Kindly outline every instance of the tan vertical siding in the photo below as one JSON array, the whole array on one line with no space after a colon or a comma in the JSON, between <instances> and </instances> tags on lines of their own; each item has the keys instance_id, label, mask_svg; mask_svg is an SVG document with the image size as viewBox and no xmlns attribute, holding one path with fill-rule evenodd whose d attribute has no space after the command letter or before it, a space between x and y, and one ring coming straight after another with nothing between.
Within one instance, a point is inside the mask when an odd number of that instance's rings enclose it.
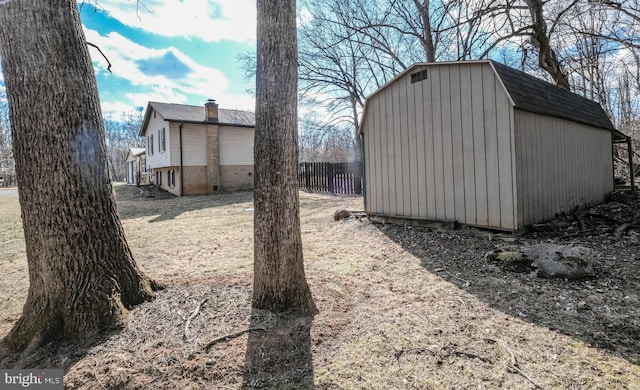
<instances>
[{"instance_id":1,"label":"tan vertical siding","mask_svg":"<svg viewBox=\"0 0 640 390\"><path fill-rule=\"evenodd\" d=\"M595 204L603 201L607 193L613 190L612 167L611 137L610 132L561 119L515 110L517 169L522 180L518 181L518 203L532 206L520 208L523 212L519 219L520 227L551 218L557 213L570 212L577 206Z\"/></svg>"},{"instance_id":2,"label":"tan vertical siding","mask_svg":"<svg viewBox=\"0 0 640 390\"><path fill-rule=\"evenodd\" d=\"M445 66L440 68L441 92L440 96L441 106L442 151L443 169L442 175L443 181L444 219L449 220L455 220L455 199L453 166L454 164L452 126L452 102L451 67Z\"/></svg>"},{"instance_id":3,"label":"tan vertical siding","mask_svg":"<svg viewBox=\"0 0 640 390\"><path fill-rule=\"evenodd\" d=\"M378 123L377 118L370 118L368 132L363 141L363 153L362 157L365 168L363 172L365 185L364 192L364 203L365 210L370 210L375 209L374 202L377 198L375 192L375 188L367 185L370 183L375 183L379 181L375 179L376 175L376 161L378 157L375 153L375 136L377 131ZM371 112L371 116L375 115L377 110L372 105ZM378 100L372 100L371 104L375 105Z\"/></svg>"},{"instance_id":4,"label":"tan vertical siding","mask_svg":"<svg viewBox=\"0 0 640 390\"><path fill-rule=\"evenodd\" d=\"M472 129L474 148L475 197L476 199L475 206L476 224L483 226L489 226L488 215L487 182L486 152L485 141L484 114L483 69L479 66L472 67L471 82L472 108Z\"/></svg>"},{"instance_id":5,"label":"tan vertical siding","mask_svg":"<svg viewBox=\"0 0 640 390\"><path fill-rule=\"evenodd\" d=\"M423 83L414 83L412 86L414 93L415 120L416 132L416 143L415 145L417 158L416 161L417 165L416 169L417 179L418 195L417 208L413 210L417 215L418 218L428 218L428 202L429 194L427 186L426 167L426 155L425 150L426 134L424 114L426 110L426 105L423 96Z\"/></svg>"},{"instance_id":6,"label":"tan vertical siding","mask_svg":"<svg viewBox=\"0 0 640 390\"><path fill-rule=\"evenodd\" d=\"M397 215L395 194L397 189L396 184L395 160L396 156L395 147L395 131L393 97L394 89L390 88L388 92L384 94L383 109L385 117L386 125L383 131L384 145L386 145L386 158L383 162L383 169L386 168L383 184L381 190L385 192L387 196L384 201L384 212L391 215Z\"/></svg>"},{"instance_id":7,"label":"tan vertical siding","mask_svg":"<svg viewBox=\"0 0 640 390\"><path fill-rule=\"evenodd\" d=\"M397 123L399 123L396 141L400 144L400 157L398 161L400 169L400 176L402 180L402 184L397 187L397 196L400 202L398 208L398 215L411 216L411 189L412 185L411 180L410 147L409 149L410 133L408 123L408 109L409 101L407 97L408 91L408 83L398 83L398 109L399 115Z\"/></svg>"},{"instance_id":8,"label":"tan vertical siding","mask_svg":"<svg viewBox=\"0 0 640 390\"><path fill-rule=\"evenodd\" d=\"M445 202L443 149L442 112L441 88L442 80L440 72L441 66L434 66L431 72L433 76L430 82L432 86L431 94L433 145L432 144L433 162L433 167L434 185L432 190L435 196L435 219L445 219ZM426 80L422 83L430 81Z\"/></svg>"},{"instance_id":9,"label":"tan vertical siding","mask_svg":"<svg viewBox=\"0 0 640 390\"><path fill-rule=\"evenodd\" d=\"M516 157L513 151L513 112L509 98L489 63L426 65L411 71L429 70L427 79L414 83L410 83L410 73L396 80L370 99L364 120L366 177L367 181L367 211L374 214L436 220L456 220L466 224L508 229L516 228L515 218L519 215L513 208L517 205L514 165Z\"/></svg>"},{"instance_id":10,"label":"tan vertical siding","mask_svg":"<svg viewBox=\"0 0 640 390\"><path fill-rule=\"evenodd\" d=\"M451 88L451 102L450 106L451 112L452 148L453 170L452 175L454 187L453 190L453 200L454 214L452 218L459 221L464 221L467 219L466 214L465 193L464 156L463 148L464 144L463 115L462 108L463 92L468 84L462 84L462 79L461 75L463 71L460 66L451 69L449 84Z\"/></svg>"},{"instance_id":11,"label":"tan vertical siding","mask_svg":"<svg viewBox=\"0 0 640 390\"><path fill-rule=\"evenodd\" d=\"M513 230L517 229L516 218L516 210L515 159L512 130L513 128L513 109L508 97L505 93L496 93L496 124L498 147L499 187L500 211L500 227ZM500 92L499 80L496 79L496 90Z\"/></svg>"},{"instance_id":12,"label":"tan vertical siding","mask_svg":"<svg viewBox=\"0 0 640 390\"><path fill-rule=\"evenodd\" d=\"M381 184L377 186L369 186L367 183L367 196L368 208L376 210L383 210L383 195L381 190L381 186L383 179L381 165L384 160L382 156L382 142L380 129L382 125L381 119L382 115L380 108L380 99L376 99L373 103L372 110L375 110L371 113L376 117L371 120L371 134L366 134L364 143L367 148L365 152L365 157L369 157L369 161L373 162L366 166L365 170L368 176L366 183L371 182Z\"/></svg>"},{"instance_id":13,"label":"tan vertical siding","mask_svg":"<svg viewBox=\"0 0 640 390\"><path fill-rule=\"evenodd\" d=\"M498 144L497 123L496 118L497 114L496 99L496 74L488 67L483 67L483 97L482 101L483 105L484 129L485 143L486 179L487 203L487 214L488 226L500 226L500 188L499 173L500 167L498 163Z\"/></svg>"},{"instance_id":14,"label":"tan vertical siding","mask_svg":"<svg viewBox=\"0 0 640 390\"><path fill-rule=\"evenodd\" d=\"M462 134L463 172L464 170L463 179L465 206L465 223L473 225L479 224L476 217L476 190L475 161L473 130L473 104L472 87L471 83L473 66L465 64L460 65L461 105L461 126Z\"/></svg>"},{"instance_id":15,"label":"tan vertical siding","mask_svg":"<svg viewBox=\"0 0 640 390\"><path fill-rule=\"evenodd\" d=\"M410 195L410 201L408 205L409 210L404 211L409 214L407 215L419 214L419 180L418 171L419 165L418 160L417 137L415 98L415 84L405 82L407 93L407 110L408 154L407 167L409 171Z\"/></svg>"},{"instance_id":16,"label":"tan vertical siding","mask_svg":"<svg viewBox=\"0 0 640 390\"><path fill-rule=\"evenodd\" d=\"M438 73L434 71L434 66L428 69L428 79L420 83L422 90L423 102L420 103L423 105L423 121L425 137L424 152L425 156L427 215L427 219L436 219L437 211L436 191L435 150L435 146L434 124L433 117L436 110L432 97L434 94L433 80L437 79ZM437 90L439 93L439 85Z\"/></svg>"},{"instance_id":17,"label":"tan vertical siding","mask_svg":"<svg viewBox=\"0 0 640 390\"><path fill-rule=\"evenodd\" d=\"M390 180L395 184L390 189L393 194L393 201L391 206L391 210L394 215L403 215L403 194L405 190L403 186L402 157L402 135L400 130L401 126L400 109L400 83L396 83L392 88L392 138L394 150L393 151L393 180Z\"/></svg>"}]
</instances>

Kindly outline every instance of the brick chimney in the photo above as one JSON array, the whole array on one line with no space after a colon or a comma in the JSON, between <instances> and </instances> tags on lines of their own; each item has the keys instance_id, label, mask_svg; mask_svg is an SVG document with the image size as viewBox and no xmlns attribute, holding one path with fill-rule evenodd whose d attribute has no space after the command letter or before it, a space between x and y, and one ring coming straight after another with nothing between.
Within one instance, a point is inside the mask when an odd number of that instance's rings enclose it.
<instances>
[{"instance_id":1,"label":"brick chimney","mask_svg":"<svg viewBox=\"0 0 640 390\"><path fill-rule=\"evenodd\" d=\"M205 104L205 120L209 122L217 122L219 121L218 112L218 105L214 99L208 99L206 103Z\"/></svg>"}]
</instances>

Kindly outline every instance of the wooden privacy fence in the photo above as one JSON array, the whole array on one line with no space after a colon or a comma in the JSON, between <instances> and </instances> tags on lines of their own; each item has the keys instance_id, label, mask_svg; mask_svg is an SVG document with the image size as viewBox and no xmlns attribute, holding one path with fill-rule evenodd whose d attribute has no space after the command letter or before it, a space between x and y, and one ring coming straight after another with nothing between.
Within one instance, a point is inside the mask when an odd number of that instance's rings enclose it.
<instances>
[{"instance_id":1,"label":"wooden privacy fence","mask_svg":"<svg viewBox=\"0 0 640 390\"><path fill-rule=\"evenodd\" d=\"M309 192L324 192L337 195L358 195L362 194L361 168L359 163L339 163L317 162L301 162L299 166L298 182L299 188Z\"/></svg>"}]
</instances>

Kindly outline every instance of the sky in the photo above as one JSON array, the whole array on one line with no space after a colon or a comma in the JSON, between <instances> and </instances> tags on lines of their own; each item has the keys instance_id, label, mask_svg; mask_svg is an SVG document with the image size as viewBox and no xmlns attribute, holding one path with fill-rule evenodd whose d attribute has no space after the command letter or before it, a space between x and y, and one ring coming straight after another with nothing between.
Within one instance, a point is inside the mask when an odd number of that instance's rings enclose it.
<instances>
[{"instance_id":1,"label":"sky","mask_svg":"<svg viewBox=\"0 0 640 390\"><path fill-rule=\"evenodd\" d=\"M245 81L237 55L255 51L256 11L255 0L143 0L139 3L135 0L97 0L79 4L81 17L87 41L98 46L111 63L111 73L107 69L108 63L95 48L89 47L96 74L104 117L116 117L141 107L146 108L147 102L152 101L197 105L203 105L207 99L216 99L221 108L254 110L254 96L247 91L254 88L253 81Z\"/></svg>"}]
</instances>

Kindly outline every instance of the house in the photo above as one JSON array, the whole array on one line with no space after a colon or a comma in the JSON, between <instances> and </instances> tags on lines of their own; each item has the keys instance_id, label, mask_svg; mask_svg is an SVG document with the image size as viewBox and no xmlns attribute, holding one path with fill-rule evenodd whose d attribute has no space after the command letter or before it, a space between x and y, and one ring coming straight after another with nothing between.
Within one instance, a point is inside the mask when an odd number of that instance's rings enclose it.
<instances>
[{"instance_id":1,"label":"house","mask_svg":"<svg viewBox=\"0 0 640 390\"><path fill-rule=\"evenodd\" d=\"M220 109L215 101L210 100L202 106L198 106L153 102L148 103L139 135L146 138L146 162L149 181L178 196L185 195L208 194L224 191L246 190L253 188L253 148L255 125L254 113L245 111Z\"/></svg>"},{"instance_id":2,"label":"house","mask_svg":"<svg viewBox=\"0 0 640 390\"><path fill-rule=\"evenodd\" d=\"M146 150L143 148L137 148L131 147L128 151L126 158L126 183L132 185L143 185L148 184L148 180L146 160Z\"/></svg>"},{"instance_id":3,"label":"house","mask_svg":"<svg viewBox=\"0 0 640 390\"><path fill-rule=\"evenodd\" d=\"M372 219L421 223L425 221L455 221L467 225L511 231L553 218L556 214L599 203L614 189L612 143L627 137L616 130L599 104L494 61L480 61L415 64L375 92L366 100L361 127L365 189L365 209Z\"/></svg>"}]
</instances>

